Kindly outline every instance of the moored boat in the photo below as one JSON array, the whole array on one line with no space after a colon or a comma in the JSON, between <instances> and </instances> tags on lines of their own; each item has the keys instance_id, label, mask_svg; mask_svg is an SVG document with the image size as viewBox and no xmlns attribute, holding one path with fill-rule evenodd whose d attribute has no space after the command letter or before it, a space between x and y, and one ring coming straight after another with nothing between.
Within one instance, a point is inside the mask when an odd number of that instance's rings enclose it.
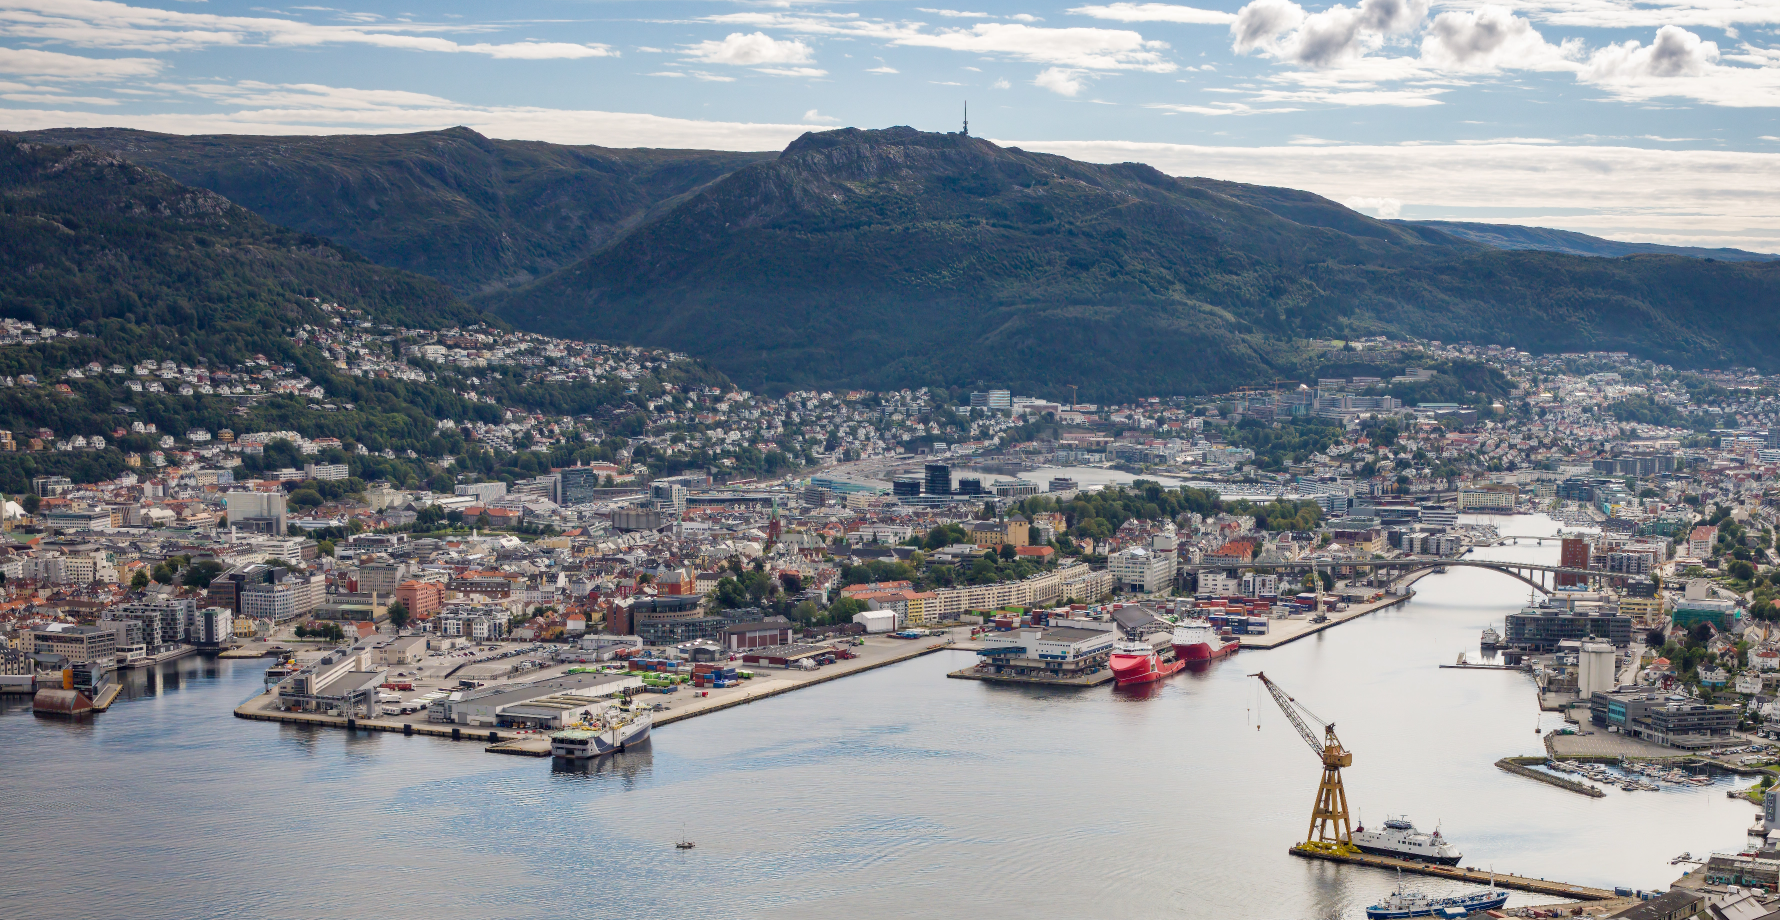
<instances>
[{"instance_id":1,"label":"moored boat","mask_svg":"<svg viewBox=\"0 0 1780 920\"><path fill-rule=\"evenodd\" d=\"M1181 670L1186 664L1168 647L1158 651L1149 641L1133 639L1122 639L1113 648L1109 662L1117 687L1155 681Z\"/></svg>"},{"instance_id":2,"label":"moored boat","mask_svg":"<svg viewBox=\"0 0 1780 920\"><path fill-rule=\"evenodd\" d=\"M1508 891L1495 888L1492 881L1491 888L1469 894L1440 898L1432 898L1420 892L1405 892L1399 883L1398 889L1367 909L1368 920L1386 920L1430 916L1449 918L1465 917L1477 913L1495 910L1504 906L1508 896Z\"/></svg>"},{"instance_id":3,"label":"moored boat","mask_svg":"<svg viewBox=\"0 0 1780 920\"><path fill-rule=\"evenodd\" d=\"M1405 816L1388 819L1380 829L1368 831L1362 826L1354 830L1351 836L1352 844L1367 853L1410 859L1444 865L1457 865L1463 856L1458 849L1445 839L1438 828L1433 833L1421 833Z\"/></svg>"},{"instance_id":4,"label":"moored boat","mask_svg":"<svg viewBox=\"0 0 1780 920\"><path fill-rule=\"evenodd\" d=\"M1172 641L1176 658L1182 662L1215 660L1234 653L1241 645L1238 639L1221 635L1207 620L1195 619L1178 625L1173 632Z\"/></svg>"},{"instance_id":5,"label":"moored boat","mask_svg":"<svg viewBox=\"0 0 1780 920\"><path fill-rule=\"evenodd\" d=\"M648 739L653 718L649 710L632 710L615 706L607 708L597 720L556 732L551 735L551 752L553 757L569 760L585 760L623 751Z\"/></svg>"}]
</instances>

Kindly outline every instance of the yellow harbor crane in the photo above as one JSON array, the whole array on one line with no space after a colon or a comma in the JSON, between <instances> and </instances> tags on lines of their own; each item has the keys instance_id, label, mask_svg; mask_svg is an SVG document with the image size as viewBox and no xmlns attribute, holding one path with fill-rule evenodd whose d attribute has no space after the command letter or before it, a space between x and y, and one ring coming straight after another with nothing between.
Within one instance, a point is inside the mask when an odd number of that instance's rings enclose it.
<instances>
[{"instance_id":1,"label":"yellow harbor crane","mask_svg":"<svg viewBox=\"0 0 1780 920\"><path fill-rule=\"evenodd\" d=\"M1353 753L1344 749L1335 732L1334 724L1325 722L1282 690L1262 672L1249 675L1259 679L1289 720L1311 748L1322 759L1323 771L1304 847L1342 852L1352 849L1349 810L1340 770L1353 764ZM1305 717L1324 727L1321 742Z\"/></svg>"}]
</instances>

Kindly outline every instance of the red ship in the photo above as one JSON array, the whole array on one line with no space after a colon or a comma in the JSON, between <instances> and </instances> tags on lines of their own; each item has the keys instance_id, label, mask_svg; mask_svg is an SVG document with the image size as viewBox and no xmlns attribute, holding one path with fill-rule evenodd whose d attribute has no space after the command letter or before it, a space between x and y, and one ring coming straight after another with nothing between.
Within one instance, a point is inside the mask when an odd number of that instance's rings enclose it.
<instances>
[{"instance_id":1,"label":"red ship","mask_svg":"<svg viewBox=\"0 0 1780 920\"><path fill-rule=\"evenodd\" d=\"M1176 655L1164 653L1172 650L1165 646L1163 652L1159 652L1147 641L1123 639L1114 646L1109 663L1115 678L1116 686L1153 682L1183 669L1186 663Z\"/></svg>"},{"instance_id":2,"label":"red ship","mask_svg":"<svg viewBox=\"0 0 1780 920\"><path fill-rule=\"evenodd\" d=\"M1206 620L1192 620L1176 627L1172 639L1176 658L1182 662L1215 660L1234 653L1240 646L1239 640L1221 635Z\"/></svg>"}]
</instances>

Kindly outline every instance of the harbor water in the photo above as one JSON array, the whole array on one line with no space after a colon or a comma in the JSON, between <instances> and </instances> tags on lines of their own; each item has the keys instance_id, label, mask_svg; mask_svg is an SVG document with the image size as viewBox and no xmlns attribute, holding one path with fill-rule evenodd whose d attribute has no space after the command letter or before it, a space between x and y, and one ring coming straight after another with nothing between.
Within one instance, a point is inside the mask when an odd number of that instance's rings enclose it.
<instances>
[{"instance_id":1,"label":"harbor water","mask_svg":"<svg viewBox=\"0 0 1780 920\"><path fill-rule=\"evenodd\" d=\"M583 917L870 918L1356 918L1397 883L1382 871L1291 858L1286 849L1304 835L1319 773L1317 758L1247 674L1261 669L1335 727L1356 761L1344 774L1351 803L1369 825L1399 813L1446 833L1473 866L1596 886L1664 887L1680 873L1674 854L1739 848L1756 809L1724 796L1729 784L1585 797L1497 770L1498 757L1541 753L1538 730L1559 724L1538 712L1527 674L1439 669L1527 600L1523 583L1488 571L1457 569L1419 581L1416 599L1268 652L1246 652L1134 693L1016 688L946 678L968 655L947 651L659 729L650 749L567 770L546 760L486 754L475 744L234 720L230 709L260 689L264 662L191 658L128 675L128 691L110 712L76 723L37 718L14 702L0 716L0 819L8 849L0 865L0 917L49 918ZM1480 549L1484 557L1554 562L1556 546ZM1523 517L1500 520L1505 533L1553 532L1555 523ZM1455 890L1436 880L1409 880L1430 893ZM1516 892L1509 905L1542 902Z\"/></svg>"}]
</instances>

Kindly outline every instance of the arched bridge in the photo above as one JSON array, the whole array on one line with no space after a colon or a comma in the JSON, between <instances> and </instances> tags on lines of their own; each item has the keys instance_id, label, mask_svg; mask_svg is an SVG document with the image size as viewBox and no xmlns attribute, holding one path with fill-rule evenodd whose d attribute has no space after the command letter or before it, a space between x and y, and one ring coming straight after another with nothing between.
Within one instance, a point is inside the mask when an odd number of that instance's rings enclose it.
<instances>
[{"instance_id":1,"label":"arched bridge","mask_svg":"<svg viewBox=\"0 0 1780 920\"><path fill-rule=\"evenodd\" d=\"M1624 573L1609 573L1597 570L1504 561L1491 561L1435 557L1407 557L1350 562L1306 561L1236 564L1216 564L1202 563L1183 566L1183 570L1198 573L1233 569L1282 572L1305 572L1335 569L1367 570L1381 574L1389 574L1393 584L1411 575L1432 569L1462 567L1492 570L1517 579L1542 593L1551 594L1558 586L1559 576L1573 576L1562 580L1571 584L1586 585L1631 577Z\"/></svg>"}]
</instances>

